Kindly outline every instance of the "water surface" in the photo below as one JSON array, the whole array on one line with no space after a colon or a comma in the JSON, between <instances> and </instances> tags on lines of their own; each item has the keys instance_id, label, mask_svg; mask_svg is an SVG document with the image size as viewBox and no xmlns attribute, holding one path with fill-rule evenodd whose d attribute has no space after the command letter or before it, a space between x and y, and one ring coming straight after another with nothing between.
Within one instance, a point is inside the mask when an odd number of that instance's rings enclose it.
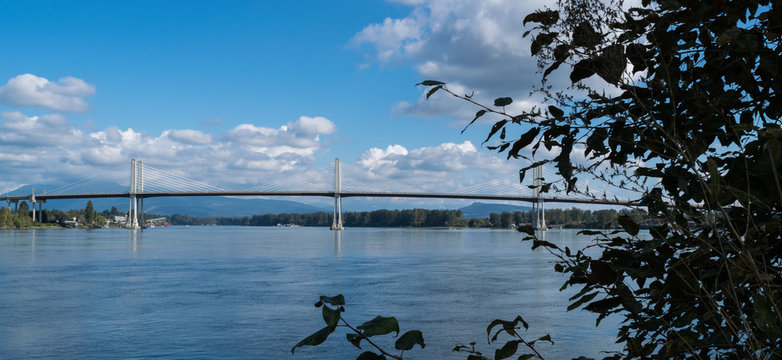
<instances>
[{"instance_id":1,"label":"water surface","mask_svg":"<svg viewBox=\"0 0 782 360\"><path fill-rule=\"evenodd\" d=\"M553 271L553 259L544 249L530 250L530 244L520 242L521 236L513 230L381 229L350 229L340 232L317 228L207 227L174 227L139 231L112 229L80 230L0 230L0 359L210 358L275 359L351 359L361 352L346 342L341 328L321 346L300 348L291 356L291 346L324 325L319 310L311 306L320 295L344 294L348 302L345 317L355 326L378 315L396 316L402 330L421 329L428 346L405 353L405 359L466 359L464 355L449 351L458 343L478 342L478 348L493 357L493 347L486 344L486 326L495 318L511 319L520 314L530 323L530 339L550 332L556 345L540 347L552 359L600 355L599 350L614 350L615 322L608 321L596 329L593 315L579 310L566 313L567 299L573 292L558 292L565 277ZM575 249L589 242L572 231L547 231L547 240ZM378 341L393 349L393 339L387 336Z\"/></svg>"}]
</instances>

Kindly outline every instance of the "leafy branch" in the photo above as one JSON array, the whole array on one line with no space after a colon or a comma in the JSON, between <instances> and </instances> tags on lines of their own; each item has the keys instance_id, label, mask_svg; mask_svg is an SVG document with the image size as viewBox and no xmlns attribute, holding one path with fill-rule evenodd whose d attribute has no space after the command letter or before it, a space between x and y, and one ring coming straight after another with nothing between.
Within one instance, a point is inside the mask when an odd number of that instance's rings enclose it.
<instances>
[{"instance_id":1,"label":"leafy branch","mask_svg":"<svg viewBox=\"0 0 782 360\"><path fill-rule=\"evenodd\" d=\"M535 358L543 360L544 358L535 347L536 342L547 341L554 344L549 333L534 340L529 341L524 339L518 332L522 327L528 331L529 325L520 315L514 319L509 321L507 320L495 319L487 328L487 336L489 344L496 342L499 336L503 333L512 337L513 339L506 342L500 349L496 349L494 355L495 360L505 359L515 355L519 349L519 345L522 345L533 352L519 355L517 359L524 360ZM480 352L475 349L475 343L471 342L469 347L465 345L458 345L451 350L457 352L464 352L470 354L467 360L490 360ZM492 336L492 332L495 327L499 328Z\"/></svg>"},{"instance_id":2,"label":"leafy branch","mask_svg":"<svg viewBox=\"0 0 782 360\"><path fill-rule=\"evenodd\" d=\"M315 307L322 308L322 315L326 326L300 341L291 350L292 355L296 348L303 346L316 346L322 343L339 327L346 327L352 332L346 334L346 339L357 348L362 350L360 342L364 341L378 352L364 351L355 360L378 360L387 359L404 360L403 356L405 351L411 350L416 344L424 349L425 345L421 330L410 330L400 336L395 343L395 349L400 351L398 355L392 354L385 350L371 339L371 337L389 334L393 332L398 335L400 330L396 318L379 316L360 325L355 327L349 324L341 315L345 310L345 298L340 294L332 297L321 296Z\"/></svg>"}]
</instances>

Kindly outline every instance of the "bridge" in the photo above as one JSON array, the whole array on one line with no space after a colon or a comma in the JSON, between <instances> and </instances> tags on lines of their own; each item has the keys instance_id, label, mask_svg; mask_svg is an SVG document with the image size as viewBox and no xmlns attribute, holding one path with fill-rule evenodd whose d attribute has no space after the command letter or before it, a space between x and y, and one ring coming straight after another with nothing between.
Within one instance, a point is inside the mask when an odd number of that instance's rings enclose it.
<instances>
[{"instance_id":1,"label":"bridge","mask_svg":"<svg viewBox=\"0 0 782 360\"><path fill-rule=\"evenodd\" d=\"M38 221L41 221L42 206L47 200L113 198L129 198L129 207L126 228L140 228L145 221L139 222L139 217L143 217L144 199L160 197L196 197L209 196L262 197L278 196L295 197L325 197L334 199L332 230L344 230L342 218L342 198L360 197L367 198L417 198L450 199L496 200L526 202L531 203L534 212L533 227L539 230L547 230L545 218L545 203L560 203L606 205L639 206L639 202L631 200L608 199L604 190L602 199L593 192L567 197L546 196L539 190L545 183L544 167L533 168L532 194L527 196L514 194L479 193L478 189L487 189L488 184L478 184L459 192L446 193L407 191L393 191L356 185L365 185L372 181L351 179L343 179L341 159L335 159L333 168L325 170L333 173L333 190L297 190L281 189L281 184L267 184L263 187L244 191L226 190L161 170L144 166L143 161L131 159L129 184L113 184L113 187L98 186L101 182L106 185L99 175L60 188L51 193L36 194L33 188L29 195L7 195L0 198L10 204L17 204L21 201L30 201L32 205L32 218L36 220L36 205L38 205ZM153 186L145 191L145 169L153 182ZM343 190L343 180L354 185L352 190ZM290 179L286 179L285 183L296 183Z\"/></svg>"}]
</instances>

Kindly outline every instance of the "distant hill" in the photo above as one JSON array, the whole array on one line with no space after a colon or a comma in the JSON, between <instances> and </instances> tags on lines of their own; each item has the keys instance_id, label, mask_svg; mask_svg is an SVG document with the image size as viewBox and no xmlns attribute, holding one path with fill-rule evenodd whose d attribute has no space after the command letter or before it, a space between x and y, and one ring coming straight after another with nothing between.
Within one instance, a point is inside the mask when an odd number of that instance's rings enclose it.
<instances>
[{"instance_id":1,"label":"distant hill","mask_svg":"<svg viewBox=\"0 0 782 360\"><path fill-rule=\"evenodd\" d=\"M474 204L458 209L462 211L464 218L483 218L487 217L492 213L512 212L519 211L528 211L533 209L528 206L520 206L504 204L483 203L477 202L472 203Z\"/></svg>"},{"instance_id":2,"label":"distant hill","mask_svg":"<svg viewBox=\"0 0 782 360\"><path fill-rule=\"evenodd\" d=\"M300 213L311 213L320 211L331 212L330 208L315 206L299 202L283 200L218 197L172 197L168 198L151 198L145 199L144 212L162 215L183 214L198 217L228 217L247 216L259 214ZM114 207L124 212L128 211L129 199L92 199L96 211L109 210ZM77 200L53 200L44 205L45 208L53 208L62 210L79 209L86 207L87 199Z\"/></svg>"}]
</instances>

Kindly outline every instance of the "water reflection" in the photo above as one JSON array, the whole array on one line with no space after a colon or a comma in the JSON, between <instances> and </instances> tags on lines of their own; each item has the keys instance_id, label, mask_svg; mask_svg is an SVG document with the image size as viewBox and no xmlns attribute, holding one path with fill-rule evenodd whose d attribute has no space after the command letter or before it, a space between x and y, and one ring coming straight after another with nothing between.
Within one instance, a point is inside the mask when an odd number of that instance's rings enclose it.
<instances>
[{"instance_id":1,"label":"water reflection","mask_svg":"<svg viewBox=\"0 0 782 360\"><path fill-rule=\"evenodd\" d=\"M30 262L31 264L35 264L36 244L36 236L37 230L33 229L32 231L31 229L31 251Z\"/></svg>"},{"instance_id":2,"label":"water reflection","mask_svg":"<svg viewBox=\"0 0 782 360\"><path fill-rule=\"evenodd\" d=\"M143 230L134 229L130 229L129 231L128 229L129 235L129 245L132 252L136 252L140 250L142 244L143 236L141 235Z\"/></svg>"},{"instance_id":3,"label":"water reflection","mask_svg":"<svg viewBox=\"0 0 782 360\"><path fill-rule=\"evenodd\" d=\"M341 255L342 247L342 230L334 230L334 251L337 256Z\"/></svg>"}]
</instances>

